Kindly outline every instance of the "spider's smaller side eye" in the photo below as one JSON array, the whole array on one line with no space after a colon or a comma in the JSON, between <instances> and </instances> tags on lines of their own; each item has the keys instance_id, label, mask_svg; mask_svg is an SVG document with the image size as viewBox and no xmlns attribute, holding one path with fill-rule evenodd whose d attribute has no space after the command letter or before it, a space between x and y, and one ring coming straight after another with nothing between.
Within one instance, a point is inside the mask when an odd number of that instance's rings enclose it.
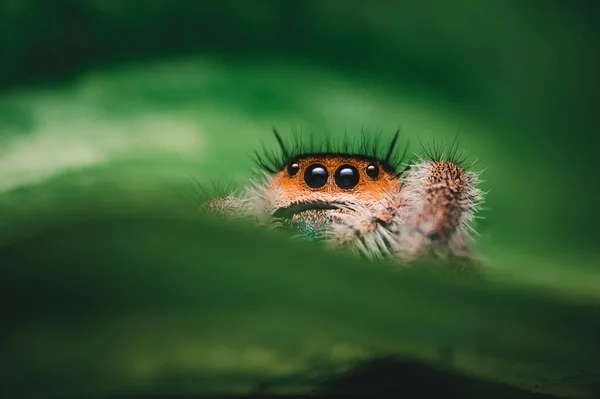
<instances>
[{"instance_id":1,"label":"spider's smaller side eye","mask_svg":"<svg viewBox=\"0 0 600 399\"><path fill-rule=\"evenodd\" d=\"M290 177L296 175L300 168L299 164L297 162L293 162L289 164L287 168L287 171Z\"/></svg>"},{"instance_id":2,"label":"spider's smaller side eye","mask_svg":"<svg viewBox=\"0 0 600 399\"><path fill-rule=\"evenodd\" d=\"M374 164L369 164L366 169L366 173L369 177L373 178L377 178L379 175L380 171L378 166Z\"/></svg>"},{"instance_id":3,"label":"spider's smaller side eye","mask_svg":"<svg viewBox=\"0 0 600 399\"><path fill-rule=\"evenodd\" d=\"M320 188L324 186L327 182L328 178L328 173L326 169L323 165L317 164L313 164L307 168L304 174L304 178L307 185L311 188Z\"/></svg>"}]
</instances>

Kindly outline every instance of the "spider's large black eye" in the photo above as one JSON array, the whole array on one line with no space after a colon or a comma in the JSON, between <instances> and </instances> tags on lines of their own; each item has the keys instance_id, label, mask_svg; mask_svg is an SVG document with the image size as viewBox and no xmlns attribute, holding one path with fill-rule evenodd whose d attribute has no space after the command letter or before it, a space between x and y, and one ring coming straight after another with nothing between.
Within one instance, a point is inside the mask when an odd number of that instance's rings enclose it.
<instances>
[{"instance_id":1,"label":"spider's large black eye","mask_svg":"<svg viewBox=\"0 0 600 399\"><path fill-rule=\"evenodd\" d=\"M380 171L378 166L374 164L369 164L366 169L366 173L369 177L373 178L377 178L379 175Z\"/></svg>"},{"instance_id":2,"label":"spider's large black eye","mask_svg":"<svg viewBox=\"0 0 600 399\"><path fill-rule=\"evenodd\" d=\"M350 165L341 165L337 170L335 174L335 181L337 186L343 189L350 189L354 187L358 184L359 180L359 174L358 170L354 167Z\"/></svg>"},{"instance_id":3,"label":"spider's large black eye","mask_svg":"<svg viewBox=\"0 0 600 399\"><path fill-rule=\"evenodd\" d=\"M307 168L304 174L304 178L307 185L311 188L318 188L322 187L326 184L328 177L328 173L326 169L323 165L317 164L313 164Z\"/></svg>"},{"instance_id":4,"label":"spider's large black eye","mask_svg":"<svg viewBox=\"0 0 600 399\"><path fill-rule=\"evenodd\" d=\"M296 175L300 168L298 163L297 162L293 162L289 164L288 163L287 171L290 177Z\"/></svg>"}]
</instances>

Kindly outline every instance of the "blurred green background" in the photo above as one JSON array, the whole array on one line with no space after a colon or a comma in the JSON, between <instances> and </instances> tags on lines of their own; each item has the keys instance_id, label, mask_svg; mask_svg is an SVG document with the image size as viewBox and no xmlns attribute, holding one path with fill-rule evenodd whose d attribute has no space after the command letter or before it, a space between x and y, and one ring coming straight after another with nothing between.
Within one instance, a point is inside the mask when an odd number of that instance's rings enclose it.
<instances>
[{"instance_id":1,"label":"blurred green background","mask_svg":"<svg viewBox=\"0 0 600 399\"><path fill-rule=\"evenodd\" d=\"M4 316L13 324L6 329L11 388L18 393L34 379L48 392L180 391L184 392L247 391L275 378L276 392L312 387L319 370L326 374L374 353L398 353L437 362L436 348L443 344L457 348L456 369L530 390L584 397L596 392L598 375L596 331L600 287L597 242L595 139L598 122L598 3L593 1L407 2L371 1L361 5L348 1L0 0L0 233ZM400 272L389 265L378 267L242 226L215 223L196 215L198 200L193 184L227 183L240 188L252 174L251 152L263 143L274 149L273 124L285 135L293 131L354 135L378 129L390 136L401 126L401 141L418 153L420 140L450 143L459 129L460 146L478 162L488 194L476 249L492 268L492 282L482 287L447 277Z\"/></svg>"}]
</instances>

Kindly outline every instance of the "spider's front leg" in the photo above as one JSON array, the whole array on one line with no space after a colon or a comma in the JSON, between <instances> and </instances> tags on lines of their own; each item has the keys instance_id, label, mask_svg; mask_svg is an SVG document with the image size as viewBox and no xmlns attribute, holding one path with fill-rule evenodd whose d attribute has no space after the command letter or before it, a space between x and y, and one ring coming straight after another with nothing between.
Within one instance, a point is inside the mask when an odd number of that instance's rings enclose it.
<instances>
[{"instance_id":1,"label":"spider's front leg","mask_svg":"<svg viewBox=\"0 0 600 399\"><path fill-rule=\"evenodd\" d=\"M327 232L327 241L336 247L346 248L355 253L361 253L370 258L381 258L399 250L398 234L401 222L399 210L398 195L392 195L379 205L375 207L369 207L359 204L347 204L340 208L341 212L336 215Z\"/></svg>"},{"instance_id":2,"label":"spider's front leg","mask_svg":"<svg viewBox=\"0 0 600 399\"><path fill-rule=\"evenodd\" d=\"M201 204L199 208L199 212L222 219L229 220L245 221L257 223L262 219L258 213L255 204L247 194L246 192L239 193L237 190L224 195L218 196L210 199Z\"/></svg>"},{"instance_id":3,"label":"spider's front leg","mask_svg":"<svg viewBox=\"0 0 600 399\"><path fill-rule=\"evenodd\" d=\"M225 196L217 197L209 200L200 205L199 211L204 212L210 215L227 219L242 218L247 218L250 214L250 208L248 199L235 195L237 193L233 192Z\"/></svg>"},{"instance_id":4,"label":"spider's front leg","mask_svg":"<svg viewBox=\"0 0 600 399\"><path fill-rule=\"evenodd\" d=\"M475 232L473 225L476 214L483 199L483 193L477 186L479 182L478 173L466 171L454 162L446 161L423 161L412 166L403 180L402 198L406 208L406 217L400 232L400 250L398 254L402 260L411 260L427 253L433 253L441 257L470 258L469 235Z\"/></svg>"},{"instance_id":5,"label":"spider's front leg","mask_svg":"<svg viewBox=\"0 0 600 399\"><path fill-rule=\"evenodd\" d=\"M260 179L250 181L250 185L241 191L236 190L224 195L218 196L203 203L200 207L199 211L204 212L210 215L226 219L239 220L249 220L259 225L275 227L278 223L277 219L273 215L277 207L278 190L270 189L270 177L264 176Z\"/></svg>"}]
</instances>

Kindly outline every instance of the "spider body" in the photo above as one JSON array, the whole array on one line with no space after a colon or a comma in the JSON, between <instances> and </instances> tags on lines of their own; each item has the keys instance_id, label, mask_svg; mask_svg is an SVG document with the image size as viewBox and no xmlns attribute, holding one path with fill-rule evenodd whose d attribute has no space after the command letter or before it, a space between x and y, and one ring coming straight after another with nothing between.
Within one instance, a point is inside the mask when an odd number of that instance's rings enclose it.
<instances>
[{"instance_id":1,"label":"spider body","mask_svg":"<svg viewBox=\"0 0 600 399\"><path fill-rule=\"evenodd\" d=\"M282 150L280 155L270 154L257 158L264 173L260 180L254 182L241 194L234 193L208 201L202 208L211 213L228 217L252 218L260 224L292 228L301 236L325 241L335 246L376 258L391 256L406 262L428 254L470 258L469 239L474 219L483 198L477 173L465 170L453 146L445 157L443 151L430 151L415 162L404 164L394 149L399 136L397 132L384 155L377 148L376 141L367 142L364 137L358 151L349 151L346 144L343 148L347 151L332 151L329 144L320 151L307 151L298 144L290 151L277 132L274 132Z\"/></svg>"}]
</instances>

